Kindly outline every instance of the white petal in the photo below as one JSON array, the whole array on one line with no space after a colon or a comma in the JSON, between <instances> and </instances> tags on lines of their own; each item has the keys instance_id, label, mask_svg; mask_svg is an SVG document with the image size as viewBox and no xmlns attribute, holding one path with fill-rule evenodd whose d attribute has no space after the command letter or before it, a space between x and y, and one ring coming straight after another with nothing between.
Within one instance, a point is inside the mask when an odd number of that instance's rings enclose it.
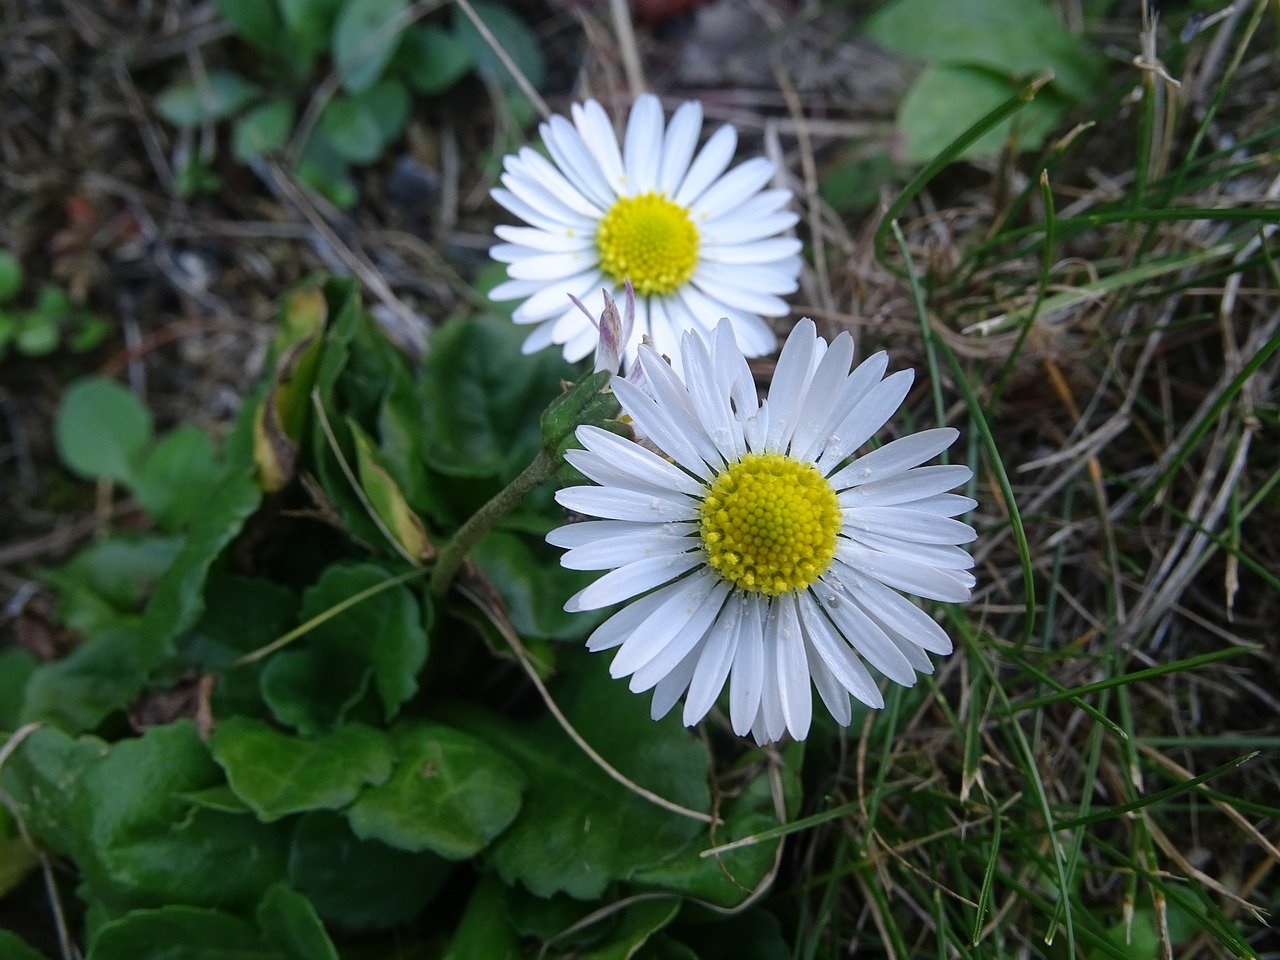
<instances>
[{"instance_id":1,"label":"white petal","mask_svg":"<svg viewBox=\"0 0 1280 960\"><path fill-rule=\"evenodd\" d=\"M963 465L932 465L913 468L886 478L850 488L838 494L841 507L857 509L873 506L881 507L902 504L917 509L913 502L929 498L968 482L972 475L970 469Z\"/></svg>"},{"instance_id":2,"label":"white petal","mask_svg":"<svg viewBox=\"0 0 1280 960\"><path fill-rule=\"evenodd\" d=\"M629 690L638 693L647 690L658 684L665 676L675 669L705 636L718 617L731 586L727 581L719 581L709 594L699 602L693 615L680 631L645 662L636 667L629 683ZM631 671L624 671L612 674L617 678ZM625 644L618 659L626 652Z\"/></svg>"},{"instance_id":3,"label":"white petal","mask_svg":"<svg viewBox=\"0 0 1280 960\"><path fill-rule=\"evenodd\" d=\"M604 575L569 599L565 605L566 612L579 612L596 609L624 601L670 581L705 561L705 556L700 551L671 557L666 556L641 559L617 568Z\"/></svg>"},{"instance_id":4,"label":"white petal","mask_svg":"<svg viewBox=\"0 0 1280 960\"><path fill-rule=\"evenodd\" d=\"M774 236L794 226L798 220L798 215L791 212L782 212L762 217L737 216L733 217L722 217L713 224L699 225L699 235L703 242L703 249L710 249L750 242Z\"/></svg>"},{"instance_id":5,"label":"white petal","mask_svg":"<svg viewBox=\"0 0 1280 960\"><path fill-rule=\"evenodd\" d=\"M899 408L909 391L914 378L914 371L907 369L893 374L874 386L854 407L834 431L837 440L827 446L818 462L819 469L825 471L847 458L879 430Z\"/></svg>"},{"instance_id":6,"label":"white petal","mask_svg":"<svg viewBox=\"0 0 1280 960\"><path fill-rule=\"evenodd\" d=\"M594 239L597 222L580 216L564 208L555 216L545 214L508 190L496 187L489 191L493 199L511 213L534 227L544 230L550 233L576 237L587 236Z\"/></svg>"},{"instance_id":7,"label":"white petal","mask_svg":"<svg viewBox=\"0 0 1280 960\"><path fill-rule=\"evenodd\" d=\"M686 726L691 726L704 718L714 704L726 682L737 652L742 619L747 606L740 595L730 596L707 637L690 683L682 719Z\"/></svg>"},{"instance_id":8,"label":"white petal","mask_svg":"<svg viewBox=\"0 0 1280 960\"><path fill-rule=\"evenodd\" d=\"M554 341L554 321L548 321L540 324L526 337L521 346L521 352L526 355L534 353L551 345Z\"/></svg>"},{"instance_id":9,"label":"white petal","mask_svg":"<svg viewBox=\"0 0 1280 960\"><path fill-rule=\"evenodd\" d=\"M496 301L503 301L526 297L545 288L545 282L541 281L517 280L508 280L497 285L489 293L489 299Z\"/></svg>"},{"instance_id":10,"label":"white petal","mask_svg":"<svg viewBox=\"0 0 1280 960\"><path fill-rule=\"evenodd\" d=\"M737 344L733 325L726 320L715 325L711 342L711 357L718 388L732 402L735 414L741 420L753 415L759 409L759 401L753 377L742 351Z\"/></svg>"},{"instance_id":11,"label":"white petal","mask_svg":"<svg viewBox=\"0 0 1280 960\"><path fill-rule=\"evenodd\" d=\"M874 580L867 578L861 582L855 595L856 602L871 616L886 627L891 627L901 636L928 651L942 655L950 654L953 649L952 642L941 626L921 608L893 590Z\"/></svg>"},{"instance_id":12,"label":"white petal","mask_svg":"<svg viewBox=\"0 0 1280 960\"><path fill-rule=\"evenodd\" d=\"M750 594L744 600L744 609L740 623L738 650L734 658L730 674L730 718L733 731L742 737L750 730L758 712L765 679L765 666L763 640L763 623L765 608L757 594Z\"/></svg>"},{"instance_id":13,"label":"white petal","mask_svg":"<svg viewBox=\"0 0 1280 960\"><path fill-rule=\"evenodd\" d=\"M671 365L662 360L655 351L647 347L642 347L639 352L639 359L649 383L651 393L657 403L691 442L702 459L711 466L719 468L722 460L704 425L697 416L688 390Z\"/></svg>"},{"instance_id":14,"label":"white petal","mask_svg":"<svg viewBox=\"0 0 1280 960\"><path fill-rule=\"evenodd\" d=\"M676 491L700 498L706 493L705 485L651 451L632 441L595 426L586 425L578 428L575 436L588 450L609 460L614 466L635 476L638 480L667 489Z\"/></svg>"},{"instance_id":15,"label":"white petal","mask_svg":"<svg viewBox=\"0 0 1280 960\"><path fill-rule=\"evenodd\" d=\"M776 675L780 704L787 728L795 739L800 740L807 735L812 717L812 692L804 639L797 611L794 594L785 593L778 597L775 604L779 609L776 654Z\"/></svg>"},{"instance_id":16,"label":"white petal","mask_svg":"<svg viewBox=\"0 0 1280 960\"><path fill-rule=\"evenodd\" d=\"M785 237L774 238L733 245L720 245L702 250L699 255L704 259L725 264L769 264L795 255L803 248L800 239Z\"/></svg>"},{"instance_id":17,"label":"white petal","mask_svg":"<svg viewBox=\"0 0 1280 960\"><path fill-rule=\"evenodd\" d=\"M698 516L699 504L680 494L659 495L652 492L643 493L615 488L604 488L596 486L577 486L560 489L555 496L556 501L569 510L604 519L642 521L660 523L668 521L691 520Z\"/></svg>"},{"instance_id":18,"label":"white petal","mask_svg":"<svg viewBox=\"0 0 1280 960\"><path fill-rule=\"evenodd\" d=\"M575 276L596 267L599 261L598 253L590 248L586 250L562 253L540 253L534 256L522 258L508 265L508 275L514 279L540 280L545 282L558 281Z\"/></svg>"},{"instance_id":19,"label":"white petal","mask_svg":"<svg viewBox=\"0 0 1280 960\"><path fill-rule=\"evenodd\" d=\"M702 109L699 101L687 101L677 108L666 130L661 165L657 189L668 197L673 194L688 170L702 125Z\"/></svg>"},{"instance_id":20,"label":"white petal","mask_svg":"<svg viewBox=\"0 0 1280 960\"><path fill-rule=\"evenodd\" d=\"M682 344L684 379L695 415L706 431L723 461L731 462L745 452L745 443L740 422L733 415L728 396L721 391L706 342L699 334L686 331Z\"/></svg>"},{"instance_id":21,"label":"white petal","mask_svg":"<svg viewBox=\"0 0 1280 960\"><path fill-rule=\"evenodd\" d=\"M789 308L785 301L771 294L765 294L742 288L715 283L699 276L700 271L696 271L690 282L697 286L710 297L744 312L764 316L780 316L788 312Z\"/></svg>"},{"instance_id":22,"label":"white petal","mask_svg":"<svg viewBox=\"0 0 1280 960\"><path fill-rule=\"evenodd\" d=\"M927 512L937 516L952 517L969 512L977 507L977 501L969 497L953 494L943 493L904 503L904 508L916 511Z\"/></svg>"},{"instance_id":23,"label":"white petal","mask_svg":"<svg viewBox=\"0 0 1280 960\"><path fill-rule=\"evenodd\" d=\"M704 259L698 264L696 275L704 279L705 285L730 286L740 287L754 292L784 295L794 293L798 287L797 278L798 270L780 270L774 265L746 265L717 263Z\"/></svg>"},{"instance_id":24,"label":"white petal","mask_svg":"<svg viewBox=\"0 0 1280 960\"><path fill-rule=\"evenodd\" d=\"M898 556L891 556L843 539L837 543L837 558L857 572L873 578L890 587L922 598L948 602L965 602L975 581L973 576L965 571L938 568L926 563Z\"/></svg>"},{"instance_id":25,"label":"white petal","mask_svg":"<svg viewBox=\"0 0 1280 960\"><path fill-rule=\"evenodd\" d=\"M594 241L591 236L584 234L570 234L563 232L555 233L540 229L502 224L495 227L495 234L510 243L545 252L566 252L594 248Z\"/></svg>"},{"instance_id":26,"label":"white petal","mask_svg":"<svg viewBox=\"0 0 1280 960\"><path fill-rule=\"evenodd\" d=\"M588 218L598 218L606 211L607 205L603 206L583 195L577 184L571 182L544 157L530 147L523 147L518 154L520 165L515 168L517 175L533 180L574 211Z\"/></svg>"},{"instance_id":27,"label":"white petal","mask_svg":"<svg viewBox=\"0 0 1280 960\"><path fill-rule=\"evenodd\" d=\"M707 222L721 216L742 203L743 199L755 193L772 177L774 170L773 164L768 159L757 157L744 162L727 173L701 195L690 207L695 224Z\"/></svg>"},{"instance_id":28,"label":"white petal","mask_svg":"<svg viewBox=\"0 0 1280 960\"><path fill-rule=\"evenodd\" d=\"M813 369L811 364L816 342L816 327L812 320L803 317L793 328L781 351L768 394L770 423L764 442L766 450L782 452L786 449L805 397L805 391Z\"/></svg>"},{"instance_id":29,"label":"white petal","mask_svg":"<svg viewBox=\"0 0 1280 960\"><path fill-rule=\"evenodd\" d=\"M770 329L755 316L747 314L720 301L710 298L696 287L686 284L676 294L683 302L690 315L701 318L707 318L706 323L713 324L723 318L731 322L739 348L745 357L761 356L776 349L776 338Z\"/></svg>"},{"instance_id":30,"label":"white petal","mask_svg":"<svg viewBox=\"0 0 1280 960\"><path fill-rule=\"evenodd\" d=\"M700 643L687 653L680 663L655 685L650 712L651 719L657 721L667 714L679 699L689 685L694 671L699 660L702 644Z\"/></svg>"},{"instance_id":31,"label":"white petal","mask_svg":"<svg viewBox=\"0 0 1280 960\"><path fill-rule=\"evenodd\" d=\"M602 168L589 144L585 143L571 123L561 116L555 115L539 127L543 141L556 164L576 183L604 209L612 202L613 191L609 188ZM612 140L612 131L608 134Z\"/></svg>"},{"instance_id":32,"label":"white petal","mask_svg":"<svg viewBox=\"0 0 1280 960\"><path fill-rule=\"evenodd\" d=\"M726 169L733 156L737 141L736 131L732 126L726 124L715 131L697 155L673 197L673 201L687 209Z\"/></svg>"},{"instance_id":33,"label":"white petal","mask_svg":"<svg viewBox=\"0 0 1280 960\"><path fill-rule=\"evenodd\" d=\"M944 569L965 570L973 567L974 561L968 553L958 546L942 544L918 543L892 535L887 536L856 529L843 530L842 541L858 543L891 557L900 557Z\"/></svg>"},{"instance_id":34,"label":"white petal","mask_svg":"<svg viewBox=\"0 0 1280 960\"><path fill-rule=\"evenodd\" d=\"M592 268L577 275L549 283L513 311L513 318L517 323L532 322L564 314L571 295L583 298L591 291L599 286L601 276L598 269ZM583 316L583 322L591 325Z\"/></svg>"},{"instance_id":35,"label":"white petal","mask_svg":"<svg viewBox=\"0 0 1280 960\"><path fill-rule=\"evenodd\" d=\"M593 631L586 644L588 650L594 652L613 648L621 645L641 626L649 616L671 597L687 589L687 580L682 580L665 586L624 606Z\"/></svg>"},{"instance_id":36,"label":"white petal","mask_svg":"<svg viewBox=\"0 0 1280 960\"><path fill-rule=\"evenodd\" d=\"M582 105L574 104L571 110L574 122L587 149L594 157L607 188L617 195L623 194L626 183L621 156L615 132L605 111L597 101L589 100Z\"/></svg>"},{"instance_id":37,"label":"white petal","mask_svg":"<svg viewBox=\"0 0 1280 960\"><path fill-rule=\"evenodd\" d=\"M602 540L607 540L614 537L627 536L650 530L662 530L670 536L684 536L698 532L698 524L694 522L656 523L612 520L589 520L569 523L554 529L546 534L545 541L550 545L566 549L578 548Z\"/></svg>"},{"instance_id":38,"label":"white petal","mask_svg":"<svg viewBox=\"0 0 1280 960\"><path fill-rule=\"evenodd\" d=\"M959 431L948 427L927 430L899 438L858 458L831 476L829 480L837 491L894 475L924 463L949 447L959 435Z\"/></svg>"},{"instance_id":39,"label":"white petal","mask_svg":"<svg viewBox=\"0 0 1280 960\"><path fill-rule=\"evenodd\" d=\"M806 645L805 650L808 667L814 685L828 710L839 725L848 726L852 719L852 714L849 693L836 679L819 654L810 646Z\"/></svg>"},{"instance_id":40,"label":"white petal","mask_svg":"<svg viewBox=\"0 0 1280 960\"><path fill-rule=\"evenodd\" d=\"M841 686L861 702L875 708L883 707L883 699L872 677L854 651L823 610L824 606L850 602L847 596L820 580L816 589L821 591L822 601L817 600L811 592L800 595L798 602L801 619L810 646Z\"/></svg>"},{"instance_id":41,"label":"white petal","mask_svg":"<svg viewBox=\"0 0 1280 960\"><path fill-rule=\"evenodd\" d=\"M636 100L631 109L624 140L623 155L630 193L637 194L652 191L656 186L661 161L663 133L663 114L659 100L651 94L643 94Z\"/></svg>"},{"instance_id":42,"label":"white petal","mask_svg":"<svg viewBox=\"0 0 1280 960\"><path fill-rule=\"evenodd\" d=\"M789 451L796 460L807 461L814 459L819 449L825 443L825 430L830 419L832 398L837 395L848 376L853 357L854 347L852 336L845 331L836 337L822 358L810 382L792 434Z\"/></svg>"},{"instance_id":43,"label":"white petal","mask_svg":"<svg viewBox=\"0 0 1280 960\"><path fill-rule=\"evenodd\" d=\"M563 198L552 192L550 188L537 181L512 174L503 174L501 181L514 197L526 204L544 217L553 221L580 228L597 220L596 214L580 209L575 209L571 202L571 198Z\"/></svg>"},{"instance_id":44,"label":"white petal","mask_svg":"<svg viewBox=\"0 0 1280 960\"><path fill-rule=\"evenodd\" d=\"M560 559L561 566L567 569L589 571L613 569L643 558L674 557L691 550L702 549L698 537L674 536L666 533L664 525L648 525L647 531L605 539L569 550Z\"/></svg>"},{"instance_id":45,"label":"white petal","mask_svg":"<svg viewBox=\"0 0 1280 960\"><path fill-rule=\"evenodd\" d=\"M710 477L712 472L700 455L693 441L663 408L651 397L633 384L616 377L612 382L612 388L622 408L631 418L639 434L650 440L662 451L687 470L702 478Z\"/></svg>"},{"instance_id":46,"label":"white petal","mask_svg":"<svg viewBox=\"0 0 1280 960\"><path fill-rule=\"evenodd\" d=\"M726 583L708 570L701 570L681 581L683 590L669 592L663 604L653 611L622 645L610 666L610 674L615 678L629 675L655 658L694 620L704 616L708 597ZM703 629L710 624L709 619Z\"/></svg>"},{"instance_id":47,"label":"white petal","mask_svg":"<svg viewBox=\"0 0 1280 960\"><path fill-rule=\"evenodd\" d=\"M852 600L854 589L838 569L829 569L822 579L825 585L836 588L836 603L825 603L823 609L840 632L869 663L890 679L905 686L914 686L915 672L907 660L879 626Z\"/></svg>"},{"instance_id":48,"label":"white petal","mask_svg":"<svg viewBox=\"0 0 1280 960\"><path fill-rule=\"evenodd\" d=\"M943 544L952 545L972 542L978 536L972 527L962 522L905 507L877 507L844 511L844 522L846 533L850 529L920 544Z\"/></svg>"}]
</instances>

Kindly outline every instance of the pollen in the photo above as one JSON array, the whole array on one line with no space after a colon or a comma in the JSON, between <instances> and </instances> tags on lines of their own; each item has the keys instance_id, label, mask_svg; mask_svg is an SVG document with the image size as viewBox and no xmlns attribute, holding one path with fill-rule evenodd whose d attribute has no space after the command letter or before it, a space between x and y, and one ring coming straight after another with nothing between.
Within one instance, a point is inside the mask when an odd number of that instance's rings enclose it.
<instances>
[{"instance_id":1,"label":"pollen","mask_svg":"<svg viewBox=\"0 0 1280 960\"><path fill-rule=\"evenodd\" d=\"M601 269L618 284L629 278L636 293L642 295L669 295L689 281L697 264L699 248L699 233L685 209L658 192L647 193L618 199L600 221L596 237Z\"/></svg>"},{"instance_id":2,"label":"pollen","mask_svg":"<svg viewBox=\"0 0 1280 960\"><path fill-rule=\"evenodd\" d=\"M781 454L748 454L716 476L702 505L700 536L711 567L730 582L744 590L772 596L805 589L826 570L834 554L841 521L839 503L832 487L812 464L803 463Z\"/></svg>"}]
</instances>

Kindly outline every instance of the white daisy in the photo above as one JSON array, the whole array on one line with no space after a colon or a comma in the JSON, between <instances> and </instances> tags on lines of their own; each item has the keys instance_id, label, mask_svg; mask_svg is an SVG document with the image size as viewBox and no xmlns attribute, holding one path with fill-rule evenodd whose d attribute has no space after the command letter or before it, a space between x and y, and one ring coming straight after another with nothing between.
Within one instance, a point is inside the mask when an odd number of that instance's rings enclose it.
<instances>
[{"instance_id":1,"label":"white daisy","mask_svg":"<svg viewBox=\"0 0 1280 960\"><path fill-rule=\"evenodd\" d=\"M736 147L736 132L730 124L720 127L694 156L703 120L701 105L691 101L678 107L667 126L657 97L644 94L633 104L621 149L605 110L594 99L571 106L572 121L556 114L539 128L550 159L528 146L504 159L503 187L492 190L494 199L528 226L498 225L495 233L505 242L492 247L491 256L507 265L509 279L489 293L492 300L524 300L514 311L514 322L536 326L523 345L526 353L560 343L567 359L575 362L595 349L596 330L569 301L569 295L586 300L593 316L603 308L602 285L616 296L629 278L636 292L636 322L626 354L632 359L643 335L650 335L659 351L675 358L683 329L708 329L705 318L728 318L747 357L772 353L777 341L762 317L784 316L788 309L781 296L796 291L801 245L796 238L778 236L796 222L796 215L783 209L792 198L789 189L763 189L773 176L773 164L762 158L750 159L725 174Z\"/></svg>"},{"instance_id":2,"label":"white daisy","mask_svg":"<svg viewBox=\"0 0 1280 960\"><path fill-rule=\"evenodd\" d=\"M655 720L685 696L683 720L690 725L705 717L728 680L730 721L738 735L750 731L759 743L806 735L811 722L811 682L836 721L851 722L850 695L875 708L884 703L868 665L895 682L908 686L933 669L927 653L948 654L953 646L939 624L900 593L941 601L964 602L974 583L971 557L959 545L974 540L974 529L953 518L975 507L975 500L946 492L971 479L968 466L923 464L947 448L959 434L952 428L927 429L854 457L901 405L914 377L909 369L886 376L887 355L878 352L851 370L855 346L846 332L827 345L807 318L795 327L781 352L767 401L761 402L730 324L721 322L709 340L688 332L680 350L683 378L646 345L638 351L649 392L616 377L612 388L646 446L586 425L575 434L584 447L566 458L597 485L569 487L556 494L563 507L598 519L564 525L548 534L567 568L610 571L570 599L565 609L580 612L630 600L587 640L591 651L618 648L610 669L636 692L652 689Z\"/></svg>"}]
</instances>

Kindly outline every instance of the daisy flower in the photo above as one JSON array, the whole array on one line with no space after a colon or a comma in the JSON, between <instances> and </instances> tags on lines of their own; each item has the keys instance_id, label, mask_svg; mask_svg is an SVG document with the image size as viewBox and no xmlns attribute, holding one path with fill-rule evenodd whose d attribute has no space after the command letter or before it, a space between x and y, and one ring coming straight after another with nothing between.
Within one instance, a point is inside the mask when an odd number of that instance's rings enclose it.
<instances>
[{"instance_id":1,"label":"daisy flower","mask_svg":"<svg viewBox=\"0 0 1280 960\"><path fill-rule=\"evenodd\" d=\"M561 561L566 568L610 571L567 601L566 611L583 611L628 602L589 636L589 650L617 649L610 671L637 692L652 690L655 720L684 698L683 721L690 726L705 717L728 681L731 727L763 744L789 734L803 739L812 721L812 685L839 724L851 722L851 696L874 708L884 704L871 669L904 686L933 669L927 653L948 654L953 646L941 626L902 593L939 601L964 602L974 583L971 557L960 545L974 540L974 529L955 518L976 506L974 499L946 492L971 479L966 465L924 465L958 438L955 428L928 429L854 456L900 407L914 378L909 369L886 376L887 355L879 352L851 369L855 345L847 332L827 344L807 318L795 326L779 357L768 398L761 402L731 324L721 321L709 339L687 332L680 347L682 376L647 345L638 349L648 391L616 377L611 386L645 444L587 425L575 433L583 448L566 458L595 484L565 488L556 497L565 508L596 518L559 527L546 537L567 551Z\"/></svg>"},{"instance_id":2,"label":"daisy flower","mask_svg":"<svg viewBox=\"0 0 1280 960\"><path fill-rule=\"evenodd\" d=\"M701 105L691 101L680 106L666 125L658 98L643 94L632 107L621 148L604 109L594 99L571 106L572 121L556 114L539 128L550 159L528 146L504 159L503 187L492 190L494 199L527 226L499 225L491 256L507 265L509 279L489 293L492 300L524 300L513 312L514 322L534 326L523 346L526 354L559 343L570 362L589 355L598 333L568 297L585 299L593 316L603 309L602 286L618 298L625 280L630 279L636 293L636 320L626 352L631 360L642 337L649 334L660 353L676 358L683 329L710 329L701 318L728 318L747 357L773 352L777 341L763 317L783 316L788 309L781 296L796 291L801 242L778 234L794 225L798 216L783 209L792 198L789 189L763 189L773 175L773 164L762 158L750 159L726 173L738 139L732 125L720 126L694 156L702 124Z\"/></svg>"}]
</instances>

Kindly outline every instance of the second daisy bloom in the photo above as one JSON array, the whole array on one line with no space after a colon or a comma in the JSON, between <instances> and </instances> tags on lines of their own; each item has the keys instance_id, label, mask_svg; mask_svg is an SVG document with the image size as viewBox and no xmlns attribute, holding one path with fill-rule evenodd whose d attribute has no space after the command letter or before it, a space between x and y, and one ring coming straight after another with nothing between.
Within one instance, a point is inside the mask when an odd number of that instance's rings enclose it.
<instances>
[{"instance_id":1,"label":"second daisy bloom","mask_svg":"<svg viewBox=\"0 0 1280 960\"><path fill-rule=\"evenodd\" d=\"M569 360L584 358L595 348L596 330L569 299L580 297L595 314L603 307L602 287L618 295L628 278L636 292L636 321L626 353L632 358L642 336L649 335L660 352L677 357L683 330L709 330L708 325L727 317L742 351L752 357L773 351L776 339L763 317L782 316L789 309L781 297L795 291L800 267L800 241L779 235L796 223L797 215L785 209L792 197L788 189L764 189L773 175L772 163L754 157L728 171L738 139L732 125L720 126L698 151L703 112L697 102L683 103L666 124L658 98L645 94L633 105L621 147L603 108L594 99L571 107L572 121L556 114L539 128L550 159L528 146L505 158L501 187L493 191L494 198L526 226L499 225L492 257L507 264L509 280L492 290L493 300L522 300L512 318L534 328L524 345L527 353L558 343Z\"/></svg>"}]
</instances>

